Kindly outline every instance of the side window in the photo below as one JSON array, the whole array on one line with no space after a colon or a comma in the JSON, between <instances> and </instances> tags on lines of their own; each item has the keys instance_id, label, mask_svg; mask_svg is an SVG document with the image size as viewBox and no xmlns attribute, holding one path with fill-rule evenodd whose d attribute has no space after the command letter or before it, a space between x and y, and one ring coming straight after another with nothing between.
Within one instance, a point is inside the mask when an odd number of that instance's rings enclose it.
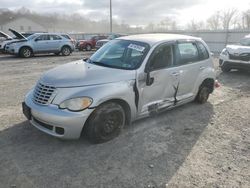
<instances>
[{"instance_id":1,"label":"side window","mask_svg":"<svg viewBox=\"0 0 250 188\"><path fill-rule=\"evenodd\" d=\"M176 50L175 48L176 54L176 65L183 65L195 62L199 60L199 55L198 50L195 43L189 42L186 42L182 43L178 43L176 46Z\"/></svg>"},{"instance_id":2,"label":"side window","mask_svg":"<svg viewBox=\"0 0 250 188\"><path fill-rule=\"evenodd\" d=\"M50 38L53 40L61 40L62 38L60 36L56 35L50 35Z\"/></svg>"},{"instance_id":3,"label":"side window","mask_svg":"<svg viewBox=\"0 0 250 188\"><path fill-rule=\"evenodd\" d=\"M200 55L200 60L204 60L209 58L209 54L206 48L201 42L197 42L197 45L199 49Z\"/></svg>"},{"instance_id":4,"label":"side window","mask_svg":"<svg viewBox=\"0 0 250 188\"><path fill-rule=\"evenodd\" d=\"M173 58L172 45L167 44L169 45L164 44L157 47L156 48L153 53L149 61L149 66L150 70L154 70L161 69L165 68L170 67L172 66Z\"/></svg>"},{"instance_id":5,"label":"side window","mask_svg":"<svg viewBox=\"0 0 250 188\"><path fill-rule=\"evenodd\" d=\"M41 35L34 40L38 41L43 41L50 40L49 35Z\"/></svg>"},{"instance_id":6,"label":"side window","mask_svg":"<svg viewBox=\"0 0 250 188\"><path fill-rule=\"evenodd\" d=\"M62 35L64 38L69 39L71 38L67 35Z\"/></svg>"}]
</instances>

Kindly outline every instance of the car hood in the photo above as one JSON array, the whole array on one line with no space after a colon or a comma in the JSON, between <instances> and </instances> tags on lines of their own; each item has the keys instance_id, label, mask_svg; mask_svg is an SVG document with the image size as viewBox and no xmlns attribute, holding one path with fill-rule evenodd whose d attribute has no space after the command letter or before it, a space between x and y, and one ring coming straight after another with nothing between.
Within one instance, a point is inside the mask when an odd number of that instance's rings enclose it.
<instances>
[{"instance_id":1,"label":"car hood","mask_svg":"<svg viewBox=\"0 0 250 188\"><path fill-rule=\"evenodd\" d=\"M60 88L61 87L74 87L94 85L104 84L109 83L122 81L135 79L135 70L124 70L105 67L92 64L86 62L82 60L78 60L80 61L77 61L62 65L48 71L41 77L39 81L45 85L49 85Z\"/></svg>"},{"instance_id":2,"label":"car hood","mask_svg":"<svg viewBox=\"0 0 250 188\"><path fill-rule=\"evenodd\" d=\"M9 31L13 33L17 38L18 39L26 39L27 41L27 38L25 36L18 32L12 29L9 29Z\"/></svg>"},{"instance_id":3,"label":"car hood","mask_svg":"<svg viewBox=\"0 0 250 188\"><path fill-rule=\"evenodd\" d=\"M5 33L1 31L0 32L0 37L2 37L6 39L12 39L12 37Z\"/></svg>"},{"instance_id":4,"label":"car hood","mask_svg":"<svg viewBox=\"0 0 250 188\"><path fill-rule=\"evenodd\" d=\"M227 45L226 47L227 51L231 54L236 54L234 53L239 54L246 53L250 53L250 46L235 45Z\"/></svg>"}]
</instances>

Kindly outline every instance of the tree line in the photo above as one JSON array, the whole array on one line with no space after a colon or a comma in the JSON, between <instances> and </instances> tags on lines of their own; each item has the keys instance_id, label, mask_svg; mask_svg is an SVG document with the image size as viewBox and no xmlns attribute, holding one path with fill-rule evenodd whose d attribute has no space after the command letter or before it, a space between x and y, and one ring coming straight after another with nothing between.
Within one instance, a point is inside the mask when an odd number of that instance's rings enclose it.
<instances>
[{"instance_id":1,"label":"tree line","mask_svg":"<svg viewBox=\"0 0 250 188\"><path fill-rule=\"evenodd\" d=\"M190 22L183 26L178 25L178 23L175 17L166 17L162 20L157 23L149 23L144 26L131 26L124 21L120 22L116 20L113 21L113 32L125 33L148 32L161 32L177 30L227 30L232 29L243 30L241 29L250 30L250 9L246 11L241 12L236 9L228 9L214 12L207 20L203 21L191 20ZM50 31L59 32L83 32L98 33L102 32L105 33L109 32L109 18L95 21L90 18L76 13L70 14L60 14L56 13L52 14L39 14L24 7L14 11L7 9L0 9L0 25L4 23L20 17L25 17L34 21L38 23L46 28Z\"/></svg>"}]
</instances>

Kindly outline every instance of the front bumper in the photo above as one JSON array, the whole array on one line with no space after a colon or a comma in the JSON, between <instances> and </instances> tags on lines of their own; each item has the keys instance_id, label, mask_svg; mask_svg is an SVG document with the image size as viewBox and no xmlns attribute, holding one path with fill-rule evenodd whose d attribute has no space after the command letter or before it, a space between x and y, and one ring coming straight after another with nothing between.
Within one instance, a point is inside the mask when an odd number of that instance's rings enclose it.
<instances>
[{"instance_id":1,"label":"front bumper","mask_svg":"<svg viewBox=\"0 0 250 188\"><path fill-rule=\"evenodd\" d=\"M18 52L15 48L7 46L5 48L5 52L9 54L18 54Z\"/></svg>"},{"instance_id":2,"label":"front bumper","mask_svg":"<svg viewBox=\"0 0 250 188\"><path fill-rule=\"evenodd\" d=\"M222 67L226 67L232 69L241 69L250 70L250 61L233 60L232 60L228 58L223 57L225 56L220 56L219 61L219 66Z\"/></svg>"},{"instance_id":3,"label":"front bumper","mask_svg":"<svg viewBox=\"0 0 250 188\"><path fill-rule=\"evenodd\" d=\"M59 138L66 139L76 139L80 138L83 127L89 116L94 110L95 109L87 109L83 111L79 112L72 112L67 110L63 110L59 109L57 105L50 104L45 106L46 105L39 105L34 103L32 99L33 95L33 91L30 91L27 95L25 99L25 104L30 108L31 114L31 119L29 120L31 124L40 130L48 134Z\"/></svg>"}]
</instances>

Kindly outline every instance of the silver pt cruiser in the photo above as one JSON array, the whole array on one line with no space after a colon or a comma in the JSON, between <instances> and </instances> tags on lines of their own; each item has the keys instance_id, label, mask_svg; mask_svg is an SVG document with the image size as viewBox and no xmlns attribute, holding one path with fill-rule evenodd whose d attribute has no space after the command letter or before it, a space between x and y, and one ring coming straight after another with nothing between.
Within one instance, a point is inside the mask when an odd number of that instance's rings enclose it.
<instances>
[{"instance_id":1,"label":"silver pt cruiser","mask_svg":"<svg viewBox=\"0 0 250 188\"><path fill-rule=\"evenodd\" d=\"M101 48L87 60L81 60L60 66L46 72L39 80L34 88L26 95L25 102L23 102L23 112L33 126L46 133L56 137L67 139L78 139L84 131L91 142L98 143L107 141L117 136L125 125L137 119L145 117L195 100L199 103L205 103L214 89L215 77L215 72L210 52L205 42L198 38L188 36L168 34L146 34L144 35L138 35L122 37L111 41Z\"/></svg>"}]
</instances>

